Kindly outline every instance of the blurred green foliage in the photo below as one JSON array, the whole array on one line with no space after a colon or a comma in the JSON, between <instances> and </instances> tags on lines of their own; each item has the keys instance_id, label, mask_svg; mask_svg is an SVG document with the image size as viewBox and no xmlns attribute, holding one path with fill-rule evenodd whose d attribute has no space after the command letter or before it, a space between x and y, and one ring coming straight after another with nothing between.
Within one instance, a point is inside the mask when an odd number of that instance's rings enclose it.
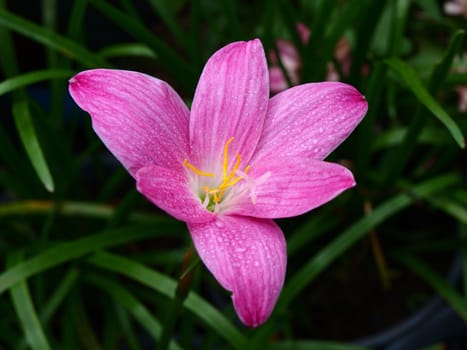
<instances>
[{"instance_id":1,"label":"blurred green foliage","mask_svg":"<svg viewBox=\"0 0 467 350\"><path fill-rule=\"evenodd\" d=\"M0 349L154 349L162 337L170 349L363 349L354 340L380 331L411 314L413 297L421 294L424 302L435 292L467 323L467 254L467 166L465 148L467 115L458 109L457 86L467 85L465 18L444 15L442 1L378 0L265 0L261 1L155 0L70 0L12 1L0 0L0 229ZM261 328L249 330L238 323L227 295L202 267L195 269L192 290L177 311L173 306L184 253L191 243L186 228L151 205L135 192L133 180L109 155L90 127L89 118L73 104L67 93L67 79L80 70L96 67L110 67L142 71L168 81L189 103L205 60L217 49L230 42L260 37L267 52L273 51L277 39L290 40L301 54L301 82L324 81L331 61L343 81L352 84L365 94L369 104L368 114L352 136L329 157L346 165L354 172L359 185L323 207L295 219L280 221L288 240L289 265L286 283L272 318ZM460 287L453 286L444 278L453 258L461 255ZM349 45L350 70L346 70L335 51L343 37ZM295 28L301 22L311 29L310 41L303 43Z\"/></svg>"}]
</instances>

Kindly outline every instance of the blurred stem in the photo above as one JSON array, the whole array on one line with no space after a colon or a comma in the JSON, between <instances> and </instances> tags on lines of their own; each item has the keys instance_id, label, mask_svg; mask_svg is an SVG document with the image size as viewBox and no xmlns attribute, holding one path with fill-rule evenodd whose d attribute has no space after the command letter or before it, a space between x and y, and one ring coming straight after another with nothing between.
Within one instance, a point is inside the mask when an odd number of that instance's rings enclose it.
<instances>
[{"instance_id":1,"label":"blurred stem","mask_svg":"<svg viewBox=\"0 0 467 350\"><path fill-rule=\"evenodd\" d=\"M325 43L328 38L326 34L326 30L330 22L329 18L331 17L336 7L336 0L321 0L317 6L317 10L310 28L312 34L309 41L306 45L303 53L302 82L309 82L323 80L326 70L326 59L324 56L325 52L324 51Z\"/></svg>"},{"instance_id":2,"label":"blurred stem","mask_svg":"<svg viewBox=\"0 0 467 350\"><path fill-rule=\"evenodd\" d=\"M367 57L366 53L367 53L376 32L376 28L384 11L386 3L386 0L380 0L378 1L370 1L367 7L367 11L363 11L360 13L361 19L356 21L357 25L357 30L355 46L352 57L352 62L350 76L350 81L358 87L362 78L362 68ZM384 81L379 79L378 84L382 86L381 81ZM378 63L377 67L381 65Z\"/></svg>"},{"instance_id":3,"label":"blurred stem","mask_svg":"<svg viewBox=\"0 0 467 350\"><path fill-rule=\"evenodd\" d=\"M393 23L392 27L393 29L391 39L390 55L394 57L398 57L400 53L399 51L402 46L403 39L406 25L408 12L410 5L410 0L397 0L392 3L393 19Z\"/></svg>"},{"instance_id":4,"label":"blurred stem","mask_svg":"<svg viewBox=\"0 0 467 350\"><path fill-rule=\"evenodd\" d=\"M87 316L81 294L80 295L78 291L75 296L70 298L73 317L71 321L74 323L76 329L78 334L78 338L80 341L83 349L90 350L101 350L103 349L99 342L96 334Z\"/></svg>"},{"instance_id":5,"label":"blurred stem","mask_svg":"<svg viewBox=\"0 0 467 350\"><path fill-rule=\"evenodd\" d=\"M47 302L42 308L40 314L40 320L45 324L47 324L55 312L59 307L68 295L74 286L78 278L79 274L78 270L71 268L65 275L54 289L54 291Z\"/></svg>"},{"instance_id":6,"label":"blurred stem","mask_svg":"<svg viewBox=\"0 0 467 350\"><path fill-rule=\"evenodd\" d=\"M50 214L57 210L57 214L68 216L81 216L93 218L108 219L114 217L115 213L117 209L114 206L102 204L97 204L93 202L87 202L65 201L59 203L51 200L26 200L3 204L0 204L0 217L15 215L27 215ZM128 220L144 222L151 221L161 217L140 212L138 213L132 213L128 216Z\"/></svg>"},{"instance_id":7,"label":"blurred stem","mask_svg":"<svg viewBox=\"0 0 467 350\"><path fill-rule=\"evenodd\" d=\"M274 54L276 55L276 56L279 67L280 68L288 86L288 87L292 87L293 85L293 83L289 75L289 73L283 63L280 52L276 44L274 42L273 47Z\"/></svg>"},{"instance_id":8,"label":"blurred stem","mask_svg":"<svg viewBox=\"0 0 467 350\"><path fill-rule=\"evenodd\" d=\"M174 330L175 324L181 312L185 300L189 293L193 277L196 270L195 269L199 262L199 258L193 247L189 247L186 252L183 260L181 273L175 293L175 295L169 308L157 349L162 350L167 350Z\"/></svg>"},{"instance_id":9,"label":"blurred stem","mask_svg":"<svg viewBox=\"0 0 467 350\"><path fill-rule=\"evenodd\" d=\"M201 0L191 0L190 15L190 27L191 37L189 41L190 43L190 49L191 59L196 72L201 72L203 65L203 61L201 53L201 44L202 40L201 25Z\"/></svg>"},{"instance_id":10,"label":"blurred stem","mask_svg":"<svg viewBox=\"0 0 467 350\"><path fill-rule=\"evenodd\" d=\"M59 133L63 122L63 91L65 91L64 86L64 81L58 80L53 80L50 82L51 86L51 92L50 115L53 121L50 125L52 125L55 132ZM56 32L58 27L57 23L58 9L56 0L42 0L42 19L45 27L52 32ZM58 68L59 64L57 51L50 47L46 47L46 55L49 68Z\"/></svg>"},{"instance_id":11,"label":"blurred stem","mask_svg":"<svg viewBox=\"0 0 467 350\"><path fill-rule=\"evenodd\" d=\"M45 27L52 31L57 31L57 11L56 0L42 0L42 19ZM56 52L49 47L46 48L47 60L50 67L55 67L57 63L57 56Z\"/></svg>"},{"instance_id":12,"label":"blurred stem","mask_svg":"<svg viewBox=\"0 0 467 350\"><path fill-rule=\"evenodd\" d=\"M372 250L376 264L380 281L384 289L385 290L390 289L391 283L389 272L386 261L376 230L372 229L369 234ZM372 205L368 200L364 204L364 211L366 216L370 215L374 209Z\"/></svg>"},{"instance_id":13,"label":"blurred stem","mask_svg":"<svg viewBox=\"0 0 467 350\"><path fill-rule=\"evenodd\" d=\"M18 69L15 51L12 39L10 33L7 29L0 27L0 39L2 50L2 54L0 55L0 59L1 67L4 72L6 78L14 76L18 74ZM6 0L0 0L0 9L6 9Z\"/></svg>"},{"instance_id":14,"label":"blurred stem","mask_svg":"<svg viewBox=\"0 0 467 350\"><path fill-rule=\"evenodd\" d=\"M370 164L371 150L370 144L374 126L376 121L377 115L384 89L384 84L380 83L385 79L387 70L386 66L380 62L377 62L373 69L365 92L366 99L368 100L368 112L357 130L359 140L358 145L357 164L356 168L359 172L359 177L368 177Z\"/></svg>"},{"instance_id":15,"label":"blurred stem","mask_svg":"<svg viewBox=\"0 0 467 350\"><path fill-rule=\"evenodd\" d=\"M239 22L237 6L237 2L232 0L222 0L223 4L223 7L227 17L230 24L231 34L231 41L240 40L243 36L243 34L241 29L242 27Z\"/></svg>"}]
</instances>

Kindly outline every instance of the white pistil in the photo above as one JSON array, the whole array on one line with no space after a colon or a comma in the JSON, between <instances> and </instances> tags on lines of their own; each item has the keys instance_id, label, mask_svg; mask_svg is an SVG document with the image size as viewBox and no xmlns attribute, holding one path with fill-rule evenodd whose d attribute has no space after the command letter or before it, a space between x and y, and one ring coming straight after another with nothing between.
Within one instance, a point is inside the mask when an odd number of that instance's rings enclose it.
<instances>
[{"instance_id":1,"label":"white pistil","mask_svg":"<svg viewBox=\"0 0 467 350\"><path fill-rule=\"evenodd\" d=\"M253 205L256 205L257 199L257 187L266 182L269 177L270 177L272 173L270 171L265 173L259 177L255 179L252 179L249 175L242 171L238 170L237 169L236 174L241 177L243 181L244 180L250 196L251 201Z\"/></svg>"}]
</instances>

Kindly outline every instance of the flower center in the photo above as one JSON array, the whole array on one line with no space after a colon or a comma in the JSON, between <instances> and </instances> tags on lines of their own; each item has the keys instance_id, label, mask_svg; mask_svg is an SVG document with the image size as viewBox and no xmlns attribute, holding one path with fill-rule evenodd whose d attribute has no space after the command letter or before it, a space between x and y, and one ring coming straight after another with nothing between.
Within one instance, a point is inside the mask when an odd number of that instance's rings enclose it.
<instances>
[{"instance_id":1,"label":"flower center","mask_svg":"<svg viewBox=\"0 0 467 350\"><path fill-rule=\"evenodd\" d=\"M236 160L229 172L228 148L234 139L232 136L226 143L223 150L222 179L221 183L216 186L218 187L204 185L202 188L204 192L201 197L204 207L211 211L216 211L217 208L227 190L239 182L248 172L250 168L250 164L242 171L239 170L241 159L239 154L236 155ZM182 162L185 166L199 176L211 178L217 178L215 173L206 172L199 169L195 166L191 164L186 159Z\"/></svg>"}]
</instances>

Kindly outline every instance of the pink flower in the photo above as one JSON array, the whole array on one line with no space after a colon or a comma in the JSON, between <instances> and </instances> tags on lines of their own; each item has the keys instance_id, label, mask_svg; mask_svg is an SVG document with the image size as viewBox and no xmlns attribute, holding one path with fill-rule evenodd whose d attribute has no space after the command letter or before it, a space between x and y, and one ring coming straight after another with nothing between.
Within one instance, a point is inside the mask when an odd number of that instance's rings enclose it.
<instances>
[{"instance_id":1,"label":"pink flower","mask_svg":"<svg viewBox=\"0 0 467 350\"><path fill-rule=\"evenodd\" d=\"M95 131L136 180L138 190L159 207L174 217L186 223L200 258L223 287L232 292L233 304L240 319L248 326L255 327L265 322L271 313L283 286L286 268L286 244L282 231L272 219L299 215L323 204L355 184L352 173L343 166L322 160L350 134L366 113L367 104L363 96L351 86L333 82L301 85L285 91L269 99L268 72L264 50L258 39L247 42L235 42L219 50L208 61L200 78L190 112L179 96L167 83L144 74L129 71L100 69L81 72L70 80L70 93L80 107L90 113Z\"/></svg>"},{"instance_id":2,"label":"pink flower","mask_svg":"<svg viewBox=\"0 0 467 350\"><path fill-rule=\"evenodd\" d=\"M300 81L300 71L302 64L300 54L294 44L289 41L281 39L276 40L277 49L282 64L292 85L297 85ZM287 89L289 85L279 64L279 60L274 51L270 50L269 57L273 65L269 68L270 86L271 92L276 93ZM300 22L297 26L297 30L301 40L305 44L309 41L310 35L310 31L307 26Z\"/></svg>"},{"instance_id":3,"label":"pink flower","mask_svg":"<svg viewBox=\"0 0 467 350\"><path fill-rule=\"evenodd\" d=\"M302 60L300 54L294 44L287 40L277 39L276 45L280 60L292 86L299 84L300 80L300 73L302 66ZM289 84L282 69L279 65L279 59L272 49L269 54L272 65L269 69L270 81L270 86L271 92L276 93L284 90L288 88ZM338 42L335 49L334 54L336 61L340 64L342 72L346 75L350 74L351 62L351 57L350 46L346 38L342 37ZM327 63L326 81L339 81L341 77L333 61ZM297 23L297 31L303 44L307 44L310 38L310 31L306 25L302 23Z\"/></svg>"},{"instance_id":4,"label":"pink flower","mask_svg":"<svg viewBox=\"0 0 467 350\"><path fill-rule=\"evenodd\" d=\"M467 112L467 86L457 86L456 89L458 96L459 100L458 101L458 108L460 112L465 113Z\"/></svg>"},{"instance_id":5,"label":"pink flower","mask_svg":"<svg viewBox=\"0 0 467 350\"><path fill-rule=\"evenodd\" d=\"M458 97L458 108L461 113L467 112L467 86L463 85L457 85L455 89L457 93ZM454 74L460 73L463 74L467 73L467 53L462 53L464 54L458 57L455 57L453 64L453 68L452 70ZM467 6L467 1L466 4Z\"/></svg>"},{"instance_id":6,"label":"pink flower","mask_svg":"<svg viewBox=\"0 0 467 350\"><path fill-rule=\"evenodd\" d=\"M453 1L448 1L444 3L444 10L446 14L451 15L463 15L466 19L467 17L467 0L451 0Z\"/></svg>"}]
</instances>

